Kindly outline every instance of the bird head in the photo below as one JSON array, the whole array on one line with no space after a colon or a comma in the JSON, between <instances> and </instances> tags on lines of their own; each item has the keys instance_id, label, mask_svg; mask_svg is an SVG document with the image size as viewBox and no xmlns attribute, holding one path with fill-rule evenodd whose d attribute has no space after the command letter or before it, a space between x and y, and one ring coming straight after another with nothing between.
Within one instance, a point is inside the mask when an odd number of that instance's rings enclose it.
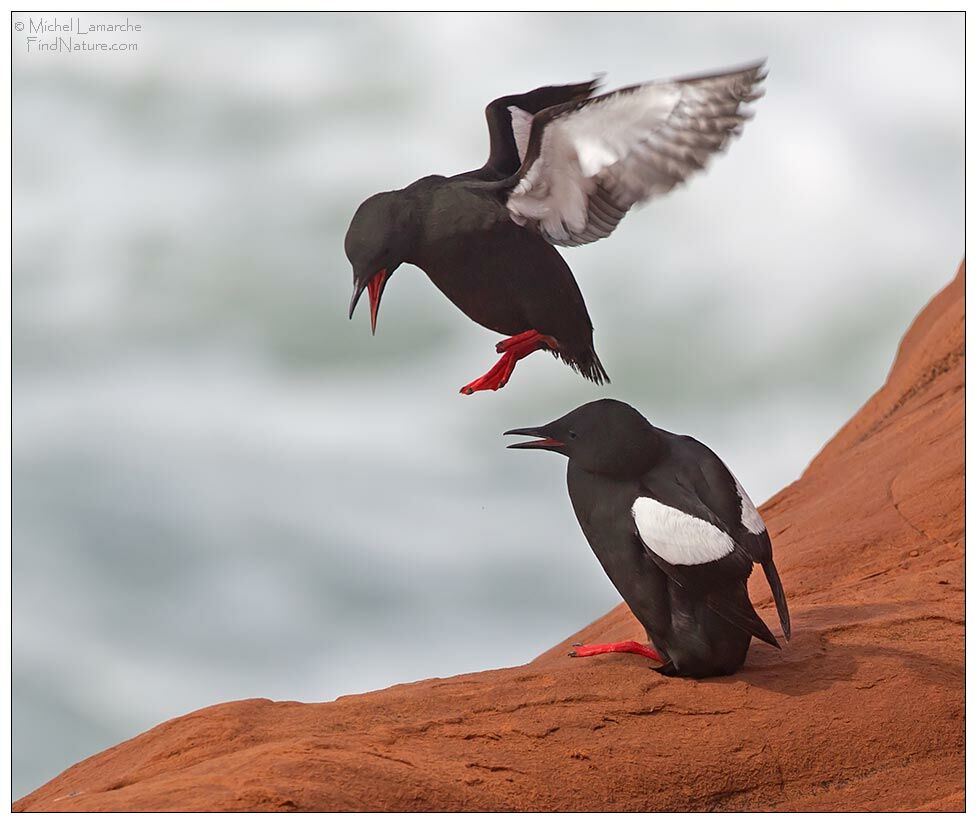
<instances>
[{"instance_id":1,"label":"bird head","mask_svg":"<svg viewBox=\"0 0 977 824\"><path fill-rule=\"evenodd\" d=\"M409 211L399 192L385 192L370 197L359 206L349 226L345 240L346 255L353 267L353 291L349 312L350 319L364 290L368 292L370 304L371 330L375 332L380 301L385 287L390 277L408 255L412 236Z\"/></svg>"},{"instance_id":2,"label":"bird head","mask_svg":"<svg viewBox=\"0 0 977 824\"><path fill-rule=\"evenodd\" d=\"M533 437L538 440L510 444L508 448L521 449L542 449L564 455L587 471L619 478L639 477L655 463L661 451L661 441L654 427L633 407L614 399L604 399L585 404L556 420L542 426L508 430L504 435L523 435Z\"/></svg>"}]
</instances>

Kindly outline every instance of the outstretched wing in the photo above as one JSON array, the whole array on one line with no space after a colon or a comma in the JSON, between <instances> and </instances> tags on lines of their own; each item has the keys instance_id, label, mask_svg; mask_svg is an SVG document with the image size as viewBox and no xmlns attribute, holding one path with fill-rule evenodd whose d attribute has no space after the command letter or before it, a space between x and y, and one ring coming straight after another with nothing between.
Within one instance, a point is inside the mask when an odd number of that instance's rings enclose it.
<instances>
[{"instance_id":1,"label":"outstretched wing","mask_svg":"<svg viewBox=\"0 0 977 824\"><path fill-rule=\"evenodd\" d=\"M750 115L742 105L763 96L759 85L765 76L762 62L712 75L653 82L545 109L533 118L526 154L512 182L506 205L514 222L533 227L552 245L575 246L608 237L632 206L669 191L705 165L710 157L723 149Z\"/></svg>"},{"instance_id":2,"label":"outstretched wing","mask_svg":"<svg viewBox=\"0 0 977 824\"><path fill-rule=\"evenodd\" d=\"M510 177L518 171L526 151L533 116L546 108L586 100L597 88L601 79L596 78L588 82L561 86L541 87L526 93L501 97L489 103L485 110L490 139L490 155L485 165L472 175L482 180L498 180Z\"/></svg>"}]
</instances>

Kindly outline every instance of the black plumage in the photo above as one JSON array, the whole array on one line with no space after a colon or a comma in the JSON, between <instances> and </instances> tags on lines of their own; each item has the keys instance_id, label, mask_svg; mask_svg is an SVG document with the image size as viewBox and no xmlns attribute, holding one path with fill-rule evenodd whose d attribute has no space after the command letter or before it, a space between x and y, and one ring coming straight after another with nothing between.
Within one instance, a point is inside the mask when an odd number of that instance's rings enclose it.
<instances>
[{"instance_id":1,"label":"black plumage","mask_svg":"<svg viewBox=\"0 0 977 824\"><path fill-rule=\"evenodd\" d=\"M724 463L700 441L654 427L632 407L612 399L589 403L545 426L507 431L540 439L510 447L544 449L568 456L567 481L570 498L581 528L609 578L647 632L650 650L631 643L579 648L577 655L619 651L638 652L661 661L662 674L696 677L730 674L742 667L752 637L780 647L750 602L746 584L755 563L761 565L773 593L784 636L790 638L790 620L784 591L774 563L769 535L753 503Z\"/></svg>"},{"instance_id":2,"label":"black plumage","mask_svg":"<svg viewBox=\"0 0 977 824\"><path fill-rule=\"evenodd\" d=\"M740 105L758 97L762 63L720 74L643 84L594 97L597 81L567 86L552 86L497 99L485 108L490 138L490 156L483 168L450 177L435 175L422 178L403 189L374 195L357 208L344 243L354 273L350 318L363 291L368 291L374 332L381 297L392 272L405 261L421 268L441 291L473 321L508 337L496 347L502 358L486 375L462 388L463 394L505 386L517 361L539 348L549 350L585 377L599 384L609 379L594 349L592 322L572 273L555 246L584 244L609 235L631 206L668 191L698 169L737 132L748 115Z\"/></svg>"}]
</instances>

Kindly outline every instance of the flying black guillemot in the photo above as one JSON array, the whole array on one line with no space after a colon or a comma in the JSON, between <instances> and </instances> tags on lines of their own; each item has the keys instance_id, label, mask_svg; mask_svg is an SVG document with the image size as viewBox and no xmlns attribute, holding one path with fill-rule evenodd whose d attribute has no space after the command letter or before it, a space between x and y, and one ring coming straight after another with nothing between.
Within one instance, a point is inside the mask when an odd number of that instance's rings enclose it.
<instances>
[{"instance_id":1,"label":"flying black guillemot","mask_svg":"<svg viewBox=\"0 0 977 824\"><path fill-rule=\"evenodd\" d=\"M368 291L373 332L382 294L393 272L404 262L418 266L455 305L475 322L508 337L495 347L502 357L490 371L461 389L462 394L505 386L518 360L538 349L547 349L598 385L609 379L594 350L592 324L577 282L555 246L577 246L609 236L631 207L673 189L723 148L750 115L742 105L763 95L759 85L765 77L762 61L720 73L645 83L593 97L599 81L543 88L494 100L486 108L491 153L483 168L449 177L434 175L422 178L403 189L376 194L359 205L346 234L345 250L353 268L354 288L349 310L351 319L362 292Z\"/></svg>"},{"instance_id":2,"label":"flying black guillemot","mask_svg":"<svg viewBox=\"0 0 977 824\"><path fill-rule=\"evenodd\" d=\"M612 399L590 402L545 426L509 430L505 435L527 435L540 440L511 444L509 448L550 450L568 457L567 484L572 505L583 532L609 578L648 634L648 646L635 641L579 646L570 654L580 657L612 652L638 653L661 663L658 671L669 676L704 677L731 674L743 665L752 636L779 648L777 640L752 607L746 585L754 564L760 564L772 591L785 638L790 639L789 612L764 522L744 489L721 460L700 441L654 427L631 406Z\"/></svg>"}]
</instances>

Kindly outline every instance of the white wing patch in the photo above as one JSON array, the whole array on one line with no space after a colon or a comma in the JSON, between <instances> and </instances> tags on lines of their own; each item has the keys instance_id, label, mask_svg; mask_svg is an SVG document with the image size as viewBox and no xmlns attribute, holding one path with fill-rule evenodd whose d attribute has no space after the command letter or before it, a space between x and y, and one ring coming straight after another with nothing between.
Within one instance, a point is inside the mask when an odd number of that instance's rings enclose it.
<instances>
[{"instance_id":1,"label":"white wing patch","mask_svg":"<svg viewBox=\"0 0 977 824\"><path fill-rule=\"evenodd\" d=\"M741 502L741 523L747 531L753 534L760 534L766 530L764 521L750 498L738 480L733 476L738 494Z\"/></svg>"},{"instance_id":2,"label":"white wing patch","mask_svg":"<svg viewBox=\"0 0 977 824\"><path fill-rule=\"evenodd\" d=\"M632 514L642 542L667 562L674 565L697 565L719 560L733 551L734 545L732 538L720 529L709 523L648 497L638 497L632 507Z\"/></svg>"},{"instance_id":3,"label":"white wing patch","mask_svg":"<svg viewBox=\"0 0 977 824\"><path fill-rule=\"evenodd\" d=\"M511 123L513 136L515 141L520 163L524 159L528 145L530 134L533 116L521 109L515 106L508 106L511 117Z\"/></svg>"}]
</instances>

